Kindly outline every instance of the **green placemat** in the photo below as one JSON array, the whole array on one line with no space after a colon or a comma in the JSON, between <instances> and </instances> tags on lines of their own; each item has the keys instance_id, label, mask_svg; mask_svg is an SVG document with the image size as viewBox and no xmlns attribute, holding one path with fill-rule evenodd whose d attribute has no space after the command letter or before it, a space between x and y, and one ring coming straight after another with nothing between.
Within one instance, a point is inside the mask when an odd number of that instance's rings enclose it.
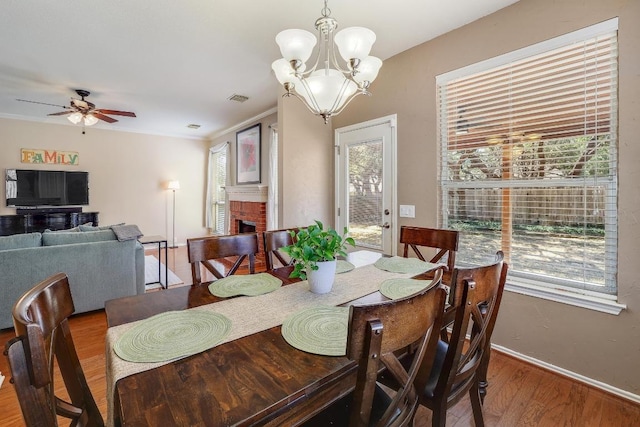
<instances>
[{"instance_id":1,"label":"green placemat","mask_svg":"<svg viewBox=\"0 0 640 427\"><path fill-rule=\"evenodd\" d=\"M432 282L428 280L421 280L402 278L391 278L393 279L388 279L383 282L380 287L380 293L391 299L398 299L415 293L429 286Z\"/></svg>"},{"instance_id":2,"label":"green placemat","mask_svg":"<svg viewBox=\"0 0 640 427\"><path fill-rule=\"evenodd\" d=\"M114 350L119 357L127 361L148 363L167 361L190 355L199 353L215 346L225 338L231 329L231 321L226 317L220 314L198 310L186 310L182 311L172 311L159 314L142 321L124 333L114 345Z\"/></svg>"},{"instance_id":3,"label":"green placemat","mask_svg":"<svg viewBox=\"0 0 640 427\"><path fill-rule=\"evenodd\" d=\"M226 298L241 295L254 296L269 293L281 287L283 281L267 273L257 273L259 274L241 275L233 275L215 281L209 285L208 289L213 295Z\"/></svg>"},{"instance_id":4,"label":"green placemat","mask_svg":"<svg viewBox=\"0 0 640 427\"><path fill-rule=\"evenodd\" d=\"M353 264L347 261L343 260L337 260L336 269L336 274L338 274L348 272L354 269L355 267Z\"/></svg>"},{"instance_id":5,"label":"green placemat","mask_svg":"<svg viewBox=\"0 0 640 427\"><path fill-rule=\"evenodd\" d=\"M417 275L436 268L438 264L422 261L416 258L407 258L395 256L396 257L379 258L374 264L374 266L382 270L397 273L405 273Z\"/></svg>"},{"instance_id":6,"label":"green placemat","mask_svg":"<svg viewBox=\"0 0 640 427\"><path fill-rule=\"evenodd\" d=\"M303 351L315 354L330 356L344 356L346 352L347 331L349 311L349 307L316 306L296 313L286 319L282 325L281 332L285 340L294 347Z\"/></svg>"}]
</instances>

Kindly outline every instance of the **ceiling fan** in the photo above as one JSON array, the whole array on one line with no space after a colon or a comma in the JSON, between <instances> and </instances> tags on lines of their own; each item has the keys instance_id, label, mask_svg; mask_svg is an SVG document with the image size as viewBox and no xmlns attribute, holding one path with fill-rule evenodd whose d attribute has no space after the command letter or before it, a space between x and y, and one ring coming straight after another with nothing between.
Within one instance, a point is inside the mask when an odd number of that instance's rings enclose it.
<instances>
[{"instance_id":1,"label":"ceiling fan","mask_svg":"<svg viewBox=\"0 0 640 427\"><path fill-rule=\"evenodd\" d=\"M104 109L96 109L94 104L84 99L90 95L88 90L76 89L75 91L81 99L71 98L70 106L64 106L20 99L18 101L49 105L66 109L60 112L48 114L48 116L56 116L69 115L68 119L73 123L77 124L81 122L85 125L90 126L96 123L100 120L110 123L114 123L118 121L108 115L117 115L131 117L136 117L136 113L123 111Z\"/></svg>"}]
</instances>

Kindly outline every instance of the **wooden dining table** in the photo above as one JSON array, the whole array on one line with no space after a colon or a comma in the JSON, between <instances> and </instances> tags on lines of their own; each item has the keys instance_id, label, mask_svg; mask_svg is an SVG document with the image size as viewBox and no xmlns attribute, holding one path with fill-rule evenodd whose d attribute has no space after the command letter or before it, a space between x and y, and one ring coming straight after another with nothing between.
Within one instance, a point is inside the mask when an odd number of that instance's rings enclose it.
<instances>
[{"instance_id":1,"label":"wooden dining table","mask_svg":"<svg viewBox=\"0 0 640 427\"><path fill-rule=\"evenodd\" d=\"M280 325L213 347L203 352L118 379L113 388L112 422L117 426L214 426L293 425L350 392L355 384L356 363L345 356L325 356L308 353L294 348L282 338ZM105 308L109 328L151 317L160 313L214 304L226 299L213 296L205 284L170 289L107 301ZM356 251L346 259L357 267L373 263L382 255L369 251ZM269 272L287 285L300 281L289 277L291 266ZM374 292L348 303L353 304L379 302L388 299L378 292Z\"/></svg>"}]
</instances>

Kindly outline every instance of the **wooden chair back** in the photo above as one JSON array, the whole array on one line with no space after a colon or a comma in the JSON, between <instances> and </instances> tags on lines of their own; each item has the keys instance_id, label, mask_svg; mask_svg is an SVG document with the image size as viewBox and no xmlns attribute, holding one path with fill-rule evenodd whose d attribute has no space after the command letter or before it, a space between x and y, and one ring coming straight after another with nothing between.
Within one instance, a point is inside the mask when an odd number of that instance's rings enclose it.
<instances>
[{"instance_id":1,"label":"wooden chair back","mask_svg":"<svg viewBox=\"0 0 640 427\"><path fill-rule=\"evenodd\" d=\"M256 233L242 233L244 234L217 236L212 236L197 238L192 238L187 240L188 258L191 265L193 284L198 284L202 283L201 270L200 266L203 266L218 279L234 274L245 259L249 259L249 271L252 275L255 271L255 256L258 252L258 239ZM235 258L235 260L230 268L225 272L212 262L224 258Z\"/></svg>"},{"instance_id":2,"label":"wooden chair back","mask_svg":"<svg viewBox=\"0 0 640 427\"><path fill-rule=\"evenodd\" d=\"M433 354L438 340L446 296L446 292L440 287L442 271L438 270L430 285L423 290L405 298L368 305L350 307L350 312L347 349L347 357L358 362L357 378L350 413L349 426L400 426L411 425L418 405L419 395L413 383L425 354ZM376 380L381 368L386 368L385 375L394 379L399 385L397 392L382 414L372 420L372 410L381 409L373 405L377 384ZM397 356L413 344L414 352L413 363L406 369Z\"/></svg>"},{"instance_id":3,"label":"wooden chair back","mask_svg":"<svg viewBox=\"0 0 640 427\"><path fill-rule=\"evenodd\" d=\"M293 243L293 238L290 233L290 231L298 232L297 228L290 229L272 230L263 232L263 238L266 266L268 271L278 267L283 267L292 265L293 261L280 251L280 249ZM277 264L273 261L276 261L280 264Z\"/></svg>"},{"instance_id":4,"label":"wooden chair back","mask_svg":"<svg viewBox=\"0 0 640 427\"><path fill-rule=\"evenodd\" d=\"M476 426L484 425L480 394L480 381L485 380L490 351L490 340L497 317L507 276L508 266L503 260L503 252L498 252L494 263L486 266L471 268L455 268L451 277L457 291L455 297L456 305L452 331L448 340L441 340L438 344L434 360L438 361L432 366L422 364L416 383L421 390L425 390L420 402L433 410L433 425L445 426L446 416L446 409L456 403L468 391L470 396Z\"/></svg>"},{"instance_id":5,"label":"wooden chair back","mask_svg":"<svg viewBox=\"0 0 640 427\"><path fill-rule=\"evenodd\" d=\"M13 382L27 427L38 426L57 426L56 415L71 419L70 426L103 426L104 422L88 386L73 343L67 319L75 311L67 276L61 272L44 280L22 296L14 305L13 316L16 337L7 343L5 353L9 362ZM57 366L63 380L70 403L56 396L54 382L54 368Z\"/></svg>"},{"instance_id":6,"label":"wooden chair back","mask_svg":"<svg viewBox=\"0 0 640 427\"><path fill-rule=\"evenodd\" d=\"M442 262L446 255L446 263L448 270L444 272L443 281L447 286L450 282L450 278L455 265L455 260L459 242L459 232L455 230L437 229L420 227L402 226L400 232L400 243L404 244L403 253L403 257L409 257L409 248L411 248L418 258L423 261L427 261L419 247L425 247L434 249L438 252L428 261L432 263Z\"/></svg>"}]
</instances>

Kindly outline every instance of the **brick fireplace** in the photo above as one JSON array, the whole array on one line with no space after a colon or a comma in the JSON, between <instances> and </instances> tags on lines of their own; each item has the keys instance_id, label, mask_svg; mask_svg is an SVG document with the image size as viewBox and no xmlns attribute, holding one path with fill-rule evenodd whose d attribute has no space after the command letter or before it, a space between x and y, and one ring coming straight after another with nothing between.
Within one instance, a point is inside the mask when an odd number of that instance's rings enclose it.
<instances>
[{"instance_id":1,"label":"brick fireplace","mask_svg":"<svg viewBox=\"0 0 640 427\"><path fill-rule=\"evenodd\" d=\"M268 187L259 185L247 185L245 186L230 186L225 189L228 195L229 205L230 234L237 234L241 232L248 232L255 231L258 235L259 252L256 258L256 270L265 268L265 259L262 234L266 229L266 206L268 194Z\"/></svg>"}]
</instances>

